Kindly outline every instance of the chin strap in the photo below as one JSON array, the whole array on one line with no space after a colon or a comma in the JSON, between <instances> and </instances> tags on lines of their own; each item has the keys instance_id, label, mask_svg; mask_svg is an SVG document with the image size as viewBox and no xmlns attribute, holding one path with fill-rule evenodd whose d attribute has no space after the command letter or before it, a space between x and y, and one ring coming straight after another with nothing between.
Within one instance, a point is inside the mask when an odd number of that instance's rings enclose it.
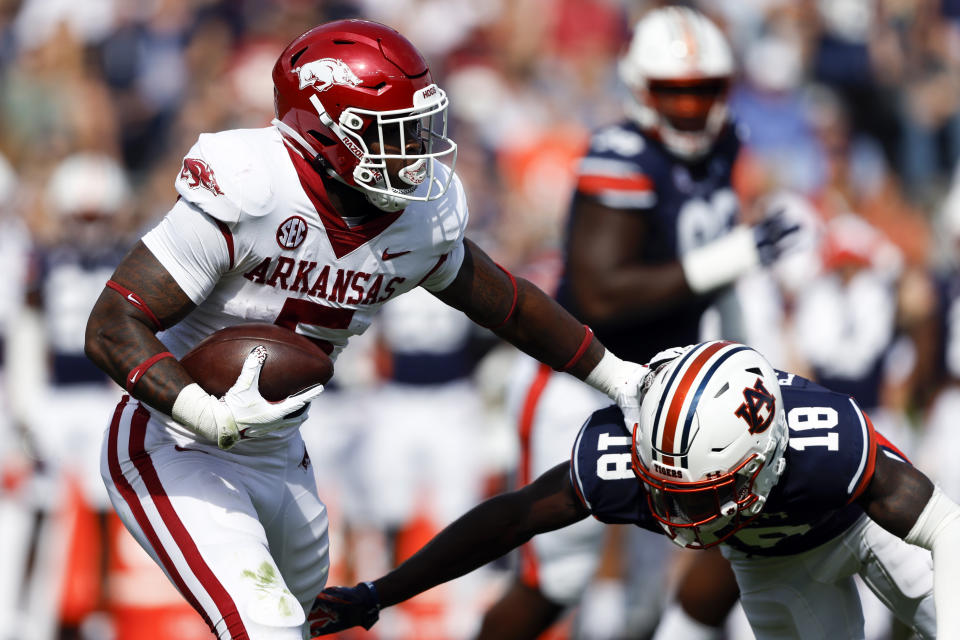
<instances>
[{"instance_id":1,"label":"chin strap","mask_svg":"<svg viewBox=\"0 0 960 640\"><path fill-rule=\"evenodd\" d=\"M379 192L371 191L362 186L349 183L341 176L330 168L325 168L326 172L328 176L344 185L362 193L370 204L385 212L395 212L404 209L409 203L408 199L401 197Z\"/></svg>"}]
</instances>

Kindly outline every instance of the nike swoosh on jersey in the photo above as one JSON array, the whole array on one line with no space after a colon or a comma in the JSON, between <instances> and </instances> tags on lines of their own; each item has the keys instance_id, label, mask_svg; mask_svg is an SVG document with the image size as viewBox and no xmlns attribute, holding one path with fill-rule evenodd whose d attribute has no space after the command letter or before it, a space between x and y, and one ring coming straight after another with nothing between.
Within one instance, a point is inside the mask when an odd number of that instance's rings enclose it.
<instances>
[{"instance_id":1,"label":"nike swoosh on jersey","mask_svg":"<svg viewBox=\"0 0 960 640\"><path fill-rule=\"evenodd\" d=\"M196 452L203 453L209 455L209 452L198 449L196 449L180 446L182 445L174 445L174 449L179 452Z\"/></svg>"},{"instance_id":2,"label":"nike swoosh on jersey","mask_svg":"<svg viewBox=\"0 0 960 640\"><path fill-rule=\"evenodd\" d=\"M388 249L384 249L381 257L383 261L391 260L392 259L411 253L411 250L396 252L391 254Z\"/></svg>"}]
</instances>

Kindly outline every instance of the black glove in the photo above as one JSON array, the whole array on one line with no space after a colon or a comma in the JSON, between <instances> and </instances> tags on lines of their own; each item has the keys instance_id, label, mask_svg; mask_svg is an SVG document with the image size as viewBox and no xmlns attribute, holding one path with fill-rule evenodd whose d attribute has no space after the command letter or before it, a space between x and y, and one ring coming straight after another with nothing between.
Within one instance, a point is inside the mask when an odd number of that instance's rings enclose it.
<instances>
[{"instance_id":1,"label":"black glove","mask_svg":"<svg viewBox=\"0 0 960 640\"><path fill-rule=\"evenodd\" d=\"M779 208L768 214L753 227L754 237L757 246L760 263L764 266L768 266L777 260L782 253L786 250L793 239L789 237L800 229L800 225L788 218L785 208Z\"/></svg>"},{"instance_id":2,"label":"black glove","mask_svg":"<svg viewBox=\"0 0 960 640\"><path fill-rule=\"evenodd\" d=\"M310 625L310 634L311 638L341 631L358 625L368 630L376 623L379 617L380 604L372 582L363 582L351 588L343 587L328 587L317 596L307 618Z\"/></svg>"}]
</instances>

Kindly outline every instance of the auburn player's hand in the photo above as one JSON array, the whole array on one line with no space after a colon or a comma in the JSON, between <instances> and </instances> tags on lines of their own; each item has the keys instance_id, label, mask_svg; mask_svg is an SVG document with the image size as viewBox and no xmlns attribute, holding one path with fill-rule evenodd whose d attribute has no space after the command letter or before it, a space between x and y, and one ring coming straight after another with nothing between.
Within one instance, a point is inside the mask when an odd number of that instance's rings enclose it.
<instances>
[{"instance_id":1,"label":"auburn player's hand","mask_svg":"<svg viewBox=\"0 0 960 640\"><path fill-rule=\"evenodd\" d=\"M351 588L343 587L328 587L317 596L307 618L310 625L310 638L330 634L359 625L368 630L376 623L379 617L380 604L372 583L364 582Z\"/></svg>"},{"instance_id":2,"label":"auburn player's hand","mask_svg":"<svg viewBox=\"0 0 960 640\"><path fill-rule=\"evenodd\" d=\"M794 236L801 226L795 221L790 219L786 208L782 207L769 213L753 227L754 237L757 247L759 261L763 266L768 266L777 260L782 253L788 249L791 243L795 240Z\"/></svg>"}]
</instances>

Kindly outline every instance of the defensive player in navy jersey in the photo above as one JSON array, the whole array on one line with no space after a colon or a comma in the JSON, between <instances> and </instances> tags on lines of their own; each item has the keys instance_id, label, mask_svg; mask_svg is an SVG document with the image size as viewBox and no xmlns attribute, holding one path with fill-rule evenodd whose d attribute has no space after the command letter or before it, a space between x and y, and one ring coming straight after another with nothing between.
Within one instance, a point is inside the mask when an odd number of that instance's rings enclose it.
<instances>
[{"instance_id":1,"label":"defensive player in navy jersey","mask_svg":"<svg viewBox=\"0 0 960 640\"><path fill-rule=\"evenodd\" d=\"M470 571L516 547L537 534L563 527L591 516L603 523L630 524L667 536L678 545L700 550L719 545L735 570L745 611L757 638L863 639L863 618L853 576L858 575L921 638L960 638L960 509L875 429L851 397L833 392L796 375L774 370L759 353L739 343L713 341L675 350L652 364L638 422L630 432L618 407L595 411L582 426L570 458L522 489L487 500L450 525L410 559L380 579L351 588L331 587L319 595L311 614L314 635L358 625L371 628L380 610Z\"/></svg>"},{"instance_id":2,"label":"defensive player in navy jersey","mask_svg":"<svg viewBox=\"0 0 960 640\"><path fill-rule=\"evenodd\" d=\"M741 146L741 131L727 114L726 95L734 70L733 56L723 34L708 18L690 8L668 7L650 11L637 23L628 52L620 62L620 76L633 95L623 121L597 130L581 163L567 223L564 270L556 296L559 303L589 325L614 352L641 363L668 346L698 342L703 313L714 304L725 308L722 336L743 339L737 321L739 311L728 291L737 278L762 262L770 263L790 238L784 214L773 216L753 228L739 221L740 205L732 186L732 175ZM486 615L480 639L535 638L583 595L596 568L605 531L596 523L587 521L554 534L539 537L520 551L520 569L512 585ZM570 415L585 415L607 404L605 397L526 358L518 366L514 386L522 391L512 403L523 453L517 484L528 482L564 459L577 425L563 419ZM558 428L567 428L566 437L556 438ZM728 600L735 603L735 587ZM716 616L722 621L726 608Z\"/></svg>"}]
</instances>

